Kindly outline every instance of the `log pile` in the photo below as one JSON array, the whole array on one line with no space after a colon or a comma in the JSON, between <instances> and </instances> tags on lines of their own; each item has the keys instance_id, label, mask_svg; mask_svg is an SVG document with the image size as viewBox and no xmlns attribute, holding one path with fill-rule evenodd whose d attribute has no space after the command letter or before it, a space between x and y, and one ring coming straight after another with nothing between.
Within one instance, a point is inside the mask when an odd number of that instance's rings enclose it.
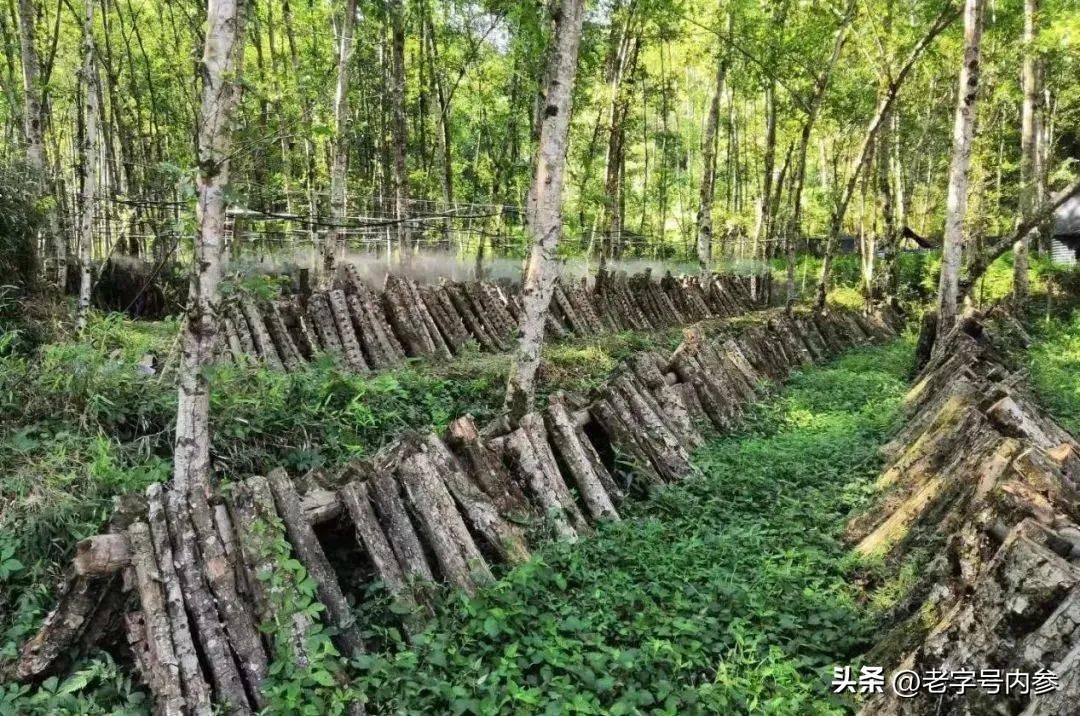
<instances>
[{"instance_id":1,"label":"log pile","mask_svg":"<svg viewBox=\"0 0 1080 716\"><path fill-rule=\"evenodd\" d=\"M1008 317L967 315L944 341L906 396L907 425L883 450L890 462L878 480L885 492L880 505L849 523L849 536L863 555L879 555L896 570L908 560L918 566L919 579L896 609L895 626L867 657L869 663L926 674L931 670L1023 672L1055 671L1061 688L1038 694L1016 688L995 693L979 688L901 699L888 688L865 703L864 714L1022 713L1075 715L1080 698L1080 444L1037 407L1005 353L999 351L1001 330Z\"/></svg>"},{"instance_id":2,"label":"log pile","mask_svg":"<svg viewBox=\"0 0 1080 716\"><path fill-rule=\"evenodd\" d=\"M345 366L359 373L393 367L412 357L445 358L461 353L471 344L492 353L511 349L521 309L520 297L511 286L487 282L442 282L436 286L423 286L412 280L390 274L381 293L367 286L351 265L344 265L333 289L314 293L303 306L295 297L258 302L247 296L224 309L216 352L219 360L233 361L256 360L276 369L293 371L323 352L334 356ZM747 278L722 275L676 279L669 274L659 283L647 271L633 276L618 272L601 278L592 291L570 280L562 280L556 285L546 331L552 340L614 331L661 329L707 319L733 317L759 306L747 290Z\"/></svg>"},{"instance_id":3,"label":"log pile","mask_svg":"<svg viewBox=\"0 0 1080 716\"><path fill-rule=\"evenodd\" d=\"M33 681L63 668L63 657L88 645L105 604L114 620L122 615L137 669L162 713L207 713L211 703L232 714L259 710L261 684L274 657L267 635L256 626L282 622L273 591L285 588L271 578L284 556L267 547L277 544L302 565L316 586L324 620L335 628L333 637L344 655L364 650L363 632L347 599L364 597L366 586L345 581L343 572L380 582L405 608L404 633L425 615L434 585L444 584L470 593L492 580L494 565L521 563L547 538L578 540L606 520L618 520L626 500L688 477L694 470L689 454L706 433L724 430L759 393L765 380L779 380L808 361L826 358L850 347L895 334L896 328L880 318L836 312L816 317L791 317L774 310L753 327L707 335L701 325L688 330L683 344L672 354L644 353L624 363L611 380L588 398L556 393L543 410L528 414L514 430L480 429L467 415L454 420L446 435L407 433L372 457L354 461L335 474L293 480L281 469L222 487L210 495L181 493L158 485L149 489L141 507L111 526L110 532L81 542L68 590L39 633L24 646L18 676ZM312 618L303 616L289 623L300 656ZM342 557L341 535L354 535L345 565L331 560Z\"/></svg>"}]
</instances>

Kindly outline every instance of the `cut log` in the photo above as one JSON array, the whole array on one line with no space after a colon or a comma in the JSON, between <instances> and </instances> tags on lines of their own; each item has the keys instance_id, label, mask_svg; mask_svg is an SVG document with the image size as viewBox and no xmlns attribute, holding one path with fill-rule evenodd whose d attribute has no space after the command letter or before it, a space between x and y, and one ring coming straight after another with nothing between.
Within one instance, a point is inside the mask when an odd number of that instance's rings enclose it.
<instances>
[{"instance_id":1,"label":"cut log","mask_svg":"<svg viewBox=\"0 0 1080 716\"><path fill-rule=\"evenodd\" d=\"M505 468L497 452L483 441L471 417L465 415L452 422L448 431L448 440L461 461L468 475L493 502L500 514L517 523L530 523L535 516L519 485Z\"/></svg>"},{"instance_id":2,"label":"cut log","mask_svg":"<svg viewBox=\"0 0 1080 716\"><path fill-rule=\"evenodd\" d=\"M416 452L403 459L397 468L397 473L415 511L424 533L438 563L441 575L448 583L470 594L474 593L477 587L493 579L490 571L454 504L453 499L438 476L436 467L426 453Z\"/></svg>"},{"instance_id":3,"label":"cut log","mask_svg":"<svg viewBox=\"0 0 1080 716\"><path fill-rule=\"evenodd\" d=\"M562 402L551 402L545 412L545 422L548 433L559 457L576 485L588 512L595 521L607 520L616 521L620 520L615 504L621 501L623 495L601 462L592 445L573 421Z\"/></svg>"},{"instance_id":4,"label":"cut log","mask_svg":"<svg viewBox=\"0 0 1080 716\"><path fill-rule=\"evenodd\" d=\"M318 341L325 352L336 357L343 356L344 349L338 334L328 298L324 292L313 293L308 302L309 312Z\"/></svg>"},{"instance_id":5,"label":"cut log","mask_svg":"<svg viewBox=\"0 0 1080 716\"><path fill-rule=\"evenodd\" d=\"M268 662L254 616L240 595L236 582L237 568L226 552L224 544L220 539L212 508L201 491L193 491L187 498L188 511L198 542L204 576L211 593L214 597L230 643L240 668L241 674L256 707L263 708L262 683L268 672Z\"/></svg>"},{"instance_id":6,"label":"cut log","mask_svg":"<svg viewBox=\"0 0 1080 716\"><path fill-rule=\"evenodd\" d=\"M240 306L249 328L257 355L272 368L281 370L283 366L260 312L252 299L245 297L240 300Z\"/></svg>"},{"instance_id":7,"label":"cut log","mask_svg":"<svg viewBox=\"0 0 1080 716\"><path fill-rule=\"evenodd\" d=\"M346 363L353 370L362 374L371 372L364 357L354 328L343 290L329 290L326 295L333 321L339 337Z\"/></svg>"},{"instance_id":8,"label":"cut log","mask_svg":"<svg viewBox=\"0 0 1080 716\"><path fill-rule=\"evenodd\" d=\"M418 313L414 304L414 300L407 286L401 278L388 274L383 294L384 306L394 332L403 345L408 356L427 356L435 354L437 349L423 320Z\"/></svg>"},{"instance_id":9,"label":"cut log","mask_svg":"<svg viewBox=\"0 0 1080 716\"><path fill-rule=\"evenodd\" d=\"M522 530L502 516L492 500L471 480L455 457L436 435L429 433L423 439L424 449L438 470L439 475L476 534L480 535L495 551L504 562L515 564L526 561L530 555Z\"/></svg>"},{"instance_id":10,"label":"cut log","mask_svg":"<svg viewBox=\"0 0 1080 716\"><path fill-rule=\"evenodd\" d=\"M318 596L325 608L330 623L338 630L337 639L346 655L364 651L364 645L358 625L338 582L335 574L312 528L304 517L302 504L287 473L281 467L270 472L266 479L273 496L274 502L296 556L316 583Z\"/></svg>"},{"instance_id":11,"label":"cut log","mask_svg":"<svg viewBox=\"0 0 1080 716\"><path fill-rule=\"evenodd\" d=\"M340 490L342 500L356 531L358 541L364 548L372 562L377 575L389 592L400 599L411 602L412 598L403 571L369 500L367 483L362 481L352 481Z\"/></svg>"},{"instance_id":12,"label":"cut log","mask_svg":"<svg viewBox=\"0 0 1080 716\"><path fill-rule=\"evenodd\" d=\"M286 299L278 302L278 309L286 326L287 330L303 359L309 361L313 359L318 351L322 350L311 324L310 320L295 298L291 300Z\"/></svg>"},{"instance_id":13,"label":"cut log","mask_svg":"<svg viewBox=\"0 0 1080 716\"><path fill-rule=\"evenodd\" d=\"M210 688L203 675L185 608L183 588L176 570L162 493L163 489L159 483L147 489L148 507L148 519L152 544L165 601L186 709L195 714L211 714L211 699Z\"/></svg>"},{"instance_id":14,"label":"cut log","mask_svg":"<svg viewBox=\"0 0 1080 716\"><path fill-rule=\"evenodd\" d=\"M493 352L505 350L507 346L498 336L493 335L484 321L479 317L462 285L457 283L445 283L444 288L455 309L468 331L484 350Z\"/></svg>"},{"instance_id":15,"label":"cut log","mask_svg":"<svg viewBox=\"0 0 1080 716\"><path fill-rule=\"evenodd\" d=\"M422 593L435 579L420 539L411 521L401 498L397 481L390 474L384 473L371 476L368 482L370 498L376 509L399 564L414 593Z\"/></svg>"},{"instance_id":16,"label":"cut log","mask_svg":"<svg viewBox=\"0 0 1080 716\"><path fill-rule=\"evenodd\" d=\"M529 413L519 421L519 428L508 435L507 448L514 461L518 478L526 486L534 501L553 522L557 535L571 539L588 534L591 530L561 474L557 462L549 444L542 417L536 413Z\"/></svg>"},{"instance_id":17,"label":"cut log","mask_svg":"<svg viewBox=\"0 0 1080 716\"><path fill-rule=\"evenodd\" d=\"M242 348L243 353L253 359L259 358L247 321L237 306L234 305L229 308L228 314L235 329Z\"/></svg>"},{"instance_id":18,"label":"cut log","mask_svg":"<svg viewBox=\"0 0 1080 716\"><path fill-rule=\"evenodd\" d=\"M81 576L102 576L115 574L130 563L130 544L126 536L122 533L110 533L95 536L82 540L76 545L76 555L73 560L75 574Z\"/></svg>"},{"instance_id":19,"label":"cut log","mask_svg":"<svg viewBox=\"0 0 1080 716\"><path fill-rule=\"evenodd\" d=\"M265 313L266 317L266 322L271 338L284 365L289 370L294 370L302 364L303 358L286 325L283 317L276 303L268 301Z\"/></svg>"},{"instance_id":20,"label":"cut log","mask_svg":"<svg viewBox=\"0 0 1080 716\"><path fill-rule=\"evenodd\" d=\"M174 646L167 607L149 528L145 522L136 522L127 530L132 549L132 563L145 626L145 640L147 647L145 655L145 665L148 684L154 696L158 711L165 716L179 716L185 713L185 703L181 684L180 667ZM240 702L241 711L245 702Z\"/></svg>"},{"instance_id":21,"label":"cut log","mask_svg":"<svg viewBox=\"0 0 1080 716\"><path fill-rule=\"evenodd\" d=\"M238 543L258 621L261 626L288 630L288 653L275 653L276 660L289 659L304 669L309 662L306 644L312 621L305 613L280 614L275 606L287 598L279 593L292 588L286 580L275 581L268 578L276 568L276 555L272 546L277 542L286 540L285 530L277 514L270 489L265 477L257 476L232 486L231 506L234 512Z\"/></svg>"},{"instance_id":22,"label":"cut log","mask_svg":"<svg viewBox=\"0 0 1080 716\"><path fill-rule=\"evenodd\" d=\"M664 481L654 467L646 452L638 442L630 426L626 425L611 404L606 399L598 399L591 403L588 409L594 421L603 428L615 453L614 471L625 476L621 488L624 493L635 491L646 494L653 488L663 485Z\"/></svg>"},{"instance_id":23,"label":"cut log","mask_svg":"<svg viewBox=\"0 0 1080 716\"><path fill-rule=\"evenodd\" d=\"M163 495L168 527L187 611L195 627L195 639L208 670L215 694L215 701L223 703L233 713L252 713L245 690L242 678L235 662L212 595L207 586L200 564L197 537L190 516L187 503L182 494L173 490ZM150 643L154 641L153 609L148 608L145 593L140 585L142 609L146 618ZM133 539L133 561L137 550ZM137 561L132 562L138 570ZM129 538L133 534L129 528ZM161 697L154 692L160 702Z\"/></svg>"}]
</instances>

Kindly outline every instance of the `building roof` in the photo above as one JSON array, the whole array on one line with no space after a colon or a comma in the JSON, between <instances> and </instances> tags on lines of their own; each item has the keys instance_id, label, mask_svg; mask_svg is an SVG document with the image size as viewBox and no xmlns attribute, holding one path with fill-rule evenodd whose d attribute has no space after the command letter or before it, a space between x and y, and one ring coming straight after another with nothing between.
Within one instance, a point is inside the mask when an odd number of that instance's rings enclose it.
<instances>
[{"instance_id":1,"label":"building roof","mask_svg":"<svg viewBox=\"0 0 1080 716\"><path fill-rule=\"evenodd\" d=\"M1080 235L1080 195L1071 197L1055 210L1053 236L1073 236Z\"/></svg>"}]
</instances>

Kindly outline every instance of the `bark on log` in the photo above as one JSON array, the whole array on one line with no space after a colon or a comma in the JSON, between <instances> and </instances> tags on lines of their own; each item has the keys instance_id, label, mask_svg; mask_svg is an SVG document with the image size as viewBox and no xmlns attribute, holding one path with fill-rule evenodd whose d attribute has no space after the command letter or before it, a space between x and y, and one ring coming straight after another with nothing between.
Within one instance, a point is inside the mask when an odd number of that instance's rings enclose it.
<instances>
[{"instance_id":1,"label":"bark on log","mask_svg":"<svg viewBox=\"0 0 1080 716\"><path fill-rule=\"evenodd\" d=\"M153 549L165 601L185 704L185 710L199 715L211 713L211 698L210 689L203 675L184 604L184 593L176 569L166 515L161 484L156 484L147 489L148 505L148 520Z\"/></svg>"},{"instance_id":2,"label":"bark on log","mask_svg":"<svg viewBox=\"0 0 1080 716\"><path fill-rule=\"evenodd\" d=\"M76 546L76 555L73 559L74 573L79 576L102 576L114 574L130 564L130 544L126 536L121 533L108 533L81 540Z\"/></svg>"},{"instance_id":3,"label":"bark on log","mask_svg":"<svg viewBox=\"0 0 1080 716\"><path fill-rule=\"evenodd\" d=\"M530 555L523 532L515 525L504 518L490 498L469 478L456 458L436 435L428 433L423 439L424 449L438 469L439 475L475 532L483 537L503 561L514 564L526 561Z\"/></svg>"},{"instance_id":4,"label":"bark on log","mask_svg":"<svg viewBox=\"0 0 1080 716\"><path fill-rule=\"evenodd\" d=\"M279 309L287 328L296 346L304 360L312 360L317 352L323 349L312 327L310 319L300 307L297 299L280 301Z\"/></svg>"},{"instance_id":5,"label":"bark on log","mask_svg":"<svg viewBox=\"0 0 1080 716\"><path fill-rule=\"evenodd\" d=\"M470 417L464 416L452 422L448 431L450 444L462 461L465 469L471 478L491 499L500 513L517 523L529 523L535 515L518 482L514 480L503 464L498 453L482 440L475 425Z\"/></svg>"},{"instance_id":6,"label":"bark on log","mask_svg":"<svg viewBox=\"0 0 1080 716\"><path fill-rule=\"evenodd\" d=\"M145 655L146 675L159 712L165 716L179 716L185 713L185 704L181 682L179 663L175 652L167 607L152 543L149 527L143 522L137 522L128 529L128 536L132 547L133 567L145 625L145 637L147 648Z\"/></svg>"},{"instance_id":7,"label":"bark on log","mask_svg":"<svg viewBox=\"0 0 1080 716\"><path fill-rule=\"evenodd\" d=\"M267 325L271 338L284 365L289 371L294 370L302 364L303 358L286 325L283 317L276 303L271 301L266 304Z\"/></svg>"},{"instance_id":8,"label":"bark on log","mask_svg":"<svg viewBox=\"0 0 1080 716\"><path fill-rule=\"evenodd\" d=\"M372 475L368 483L370 495L400 566L414 591L421 591L436 580L425 553L420 539L402 501L397 481L390 474L384 473L377 475Z\"/></svg>"},{"instance_id":9,"label":"bark on log","mask_svg":"<svg viewBox=\"0 0 1080 716\"><path fill-rule=\"evenodd\" d=\"M453 305L456 312L460 317L468 331L484 350L492 352L506 350L507 346L499 337L493 335L486 324L477 313L462 286L456 283L447 283L444 288Z\"/></svg>"},{"instance_id":10,"label":"bark on log","mask_svg":"<svg viewBox=\"0 0 1080 716\"><path fill-rule=\"evenodd\" d=\"M282 361L275 348L260 312L252 299L246 297L241 299L240 306L250 331L257 355L271 367L278 370L282 370Z\"/></svg>"},{"instance_id":11,"label":"bark on log","mask_svg":"<svg viewBox=\"0 0 1080 716\"><path fill-rule=\"evenodd\" d=\"M276 540L286 540L285 530L277 514L270 489L265 478L258 475L233 486L231 505L234 513L239 548L258 621L261 627L275 624L289 630L290 654L274 654L277 659L290 658L302 669L308 665L306 642L312 622L309 617L301 613L286 615L279 614L274 606L281 598L275 593L290 588L286 583L277 584L264 578L277 568L270 547Z\"/></svg>"},{"instance_id":12,"label":"bark on log","mask_svg":"<svg viewBox=\"0 0 1080 716\"><path fill-rule=\"evenodd\" d=\"M367 374L370 370L364 358L356 335L343 291L337 289L328 291L326 295L333 321L339 337L346 363L353 370L362 374Z\"/></svg>"},{"instance_id":13,"label":"bark on log","mask_svg":"<svg viewBox=\"0 0 1080 716\"><path fill-rule=\"evenodd\" d=\"M265 705L262 694L262 683L268 672L268 661L255 620L246 603L240 596L236 581L237 568L226 552L224 544L220 538L211 506L201 491L195 491L187 497L188 512L197 537L203 572L208 586L217 604L230 644L238 662L242 676L256 707L261 708Z\"/></svg>"},{"instance_id":14,"label":"bark on log","mask_svg":"<svg viewBox=\"0 0 1080 716\"><path fill-rule=\"evenodd\" d=\"M363 546L371 560L377 574L390 593L407 603L413 601L407 584L405 575L369 500L368 487L367 483L362 481L353 481L343 487L340 491L341 498L355 528L358 540Z\"/></svg>"},{"instance_id":15,"label":"bark on log","mask_svg":"<svg viewBox=\"0 0 1080 716\"><path fill-rule=\"evenodd\" d=\"M338 582L335 574L312 528L304 517L302 505L289 477L283 469L279 468L270 472L266 479L271 491L278 512L297 558L315 581L319 598L325 608L330 622L338 631L337 639L343 648L343 653L347 655L364 651L364 645L358 625Z\"/></svg>"},{"instance_id":16,"label":"bark on log","mask_svg":"<svg viewBox=\"0 0 1080 716\"><path fill-rule=\"evenodd\" d=\"M164 497L168 528L174 551L177 569L183 589L185 604L195 626L196 640L209 671L209 675L214 687L215 700L224 704L231 713L251 713L242 678L235 662L212 595L207 587L197 548L197 537L190 516L187 503L182 494L176 491L168 491ZM153 609L148 608L146 596L140 586L142 609L147 620L148 636L153 645L154 622ZM137 551L133 538L133 554Z\"/></svg>"},{"instance_id":17,"label":"bark on log","mask_svg":"<svg viewBox=\"0 0 1080 716\"><path fill-rule=\"evenodd\" d=\"M455 506L453 499L438 476L435 465L424 452L415 452L404 459L397 467L397 473L415 510L429 545L436 557L442 577L453 586L470 594L475 593L476 588L492 579L490 571Z\"/></svg>"},{"instance_id":18,"label":"bark on log","mask_svg":"<svg viewBox=\"0 0 1080 716\"><path fill-rule=\"evenodd\" d=\"M537 413L529 413L521 419L518 430L511 432L507 444L516 461L519 477L545 512L563 520L576 536L588 535L591 530L561 474L556 460L550 446L542 417Z\"/></svg>"},{"instance_id":19,"label":"bark on log","mask_svg":"<svg viewBox=\"0 0 1080 716\"><path fill-rule=\"evenodd\" d=\"M551 402L545 413L545 423L548 434L558 454L577 487L587 510L595 521L611 520L616 522L620 519L615 504L622 501L623 495L601 462L592 445L576 425L561 402Z\"/></svg>"},{"instance_id":20,"label":"bark on log","mask_svg":"<svg viewBox=\"0 0 1080 716\"><path fill-rule=\"evenodd\" d=\"M403 345L408 356L422 356L435 354L437 349L429 333L426 325L413 304L413 299L403 280L397 276L389 275L383 292L384 308L394 332Z\"/></svg>"},{"instance_id":21,"label":"bark on log","mask_svg":"<svg viewBox=\"0 0 1080 716\"><path fill-rule=\"evenodd\" d=\"M257 359L258 355L250 329L244 316L237 306L233 305L229 311L229 315L235 328L244 353L252 359Z\"/></svg>"},{"instance_id":22,"label":"bark on log","mask_svg":"<svg viewBox=\"0 0 1080 716\"><path fill-rule=\"evenodd\" d=\"M328 298L323 291L312 295L309 300L309 314L312 319L312 323L319 342L325 352L335 356L343 356L344 349L338 334Z\"/></svg>"}]
</instances>

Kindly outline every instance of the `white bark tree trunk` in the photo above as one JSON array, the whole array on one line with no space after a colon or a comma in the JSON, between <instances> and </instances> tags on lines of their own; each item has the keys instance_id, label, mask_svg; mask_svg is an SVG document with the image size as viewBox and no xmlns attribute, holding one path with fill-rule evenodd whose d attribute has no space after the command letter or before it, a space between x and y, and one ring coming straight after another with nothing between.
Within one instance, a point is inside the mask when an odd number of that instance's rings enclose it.
<instances>
[{"instance_id":1,"label":"white bark tree trunk","mask_svg":"<svg viewBox=\"0 0 1080 716\"><path fill-rule=\"evenodd\" d=\"M958 102L954 120L952 157L948 188L942 262L939 281L937 336L941 337L951 329L956 320L959 291L959 279L962 255L964 223L966 212L970 161L975 118L979 71L983 0L965 0L964 15L964 53L959 75Z\"/></svg>"},{"instance_id":2,"label":"white bark tree trunk","mask_svg":"<svg viewBox=\"0 0 1080 716\"><path fill-rule=\"evenodd\" d=\"M244 0L208 0L207 25L202 63L203 86L198 145L199 161L197 219L194 266L191 278L186 319L183 332L174 464L174 484L179 489L206 489L210 480L209 440L209 385L205 370L211 361L214 342L217 331L216 304L221 271L225 204L231 146L231 120L239 95L239 83L242 70Z\"/></svg>"},{"instance_id":3,"label":"white bark tree trunk","mask_svg":"<svg viewBox=\"0 0 1080 716\"><path fill-rule=\"evenodd\" d=\"M78 254L80 274L80 285L76 318L76 331L80 332L86 327L92 292L92 278L91 265L95 206L96 208L99 150L99 115L95 50L93 28L95 3L88 1L85 5L85 16L83 34L83 65L82 70L84 134L80 154L81 186Z\"/></svg>"},{"instance_id":4,"label":"white bark tree trunk","mask_svg":"<svg viewBox=\"0 0 1080 716\"><path fill-rule=\"evenodd\" d=\"M49 192L48 165L43 136L43 117L40 81L40 62L35 43L35 26L36 10L34 0L18 0L19 37L24 95L23 100L23 125L27 164L35 175L32 179L39 187L39 194L43 195ZM47 222L53 243L53 268L50 277L62 292L66 282L67 243L63 234L59 229L54 212L50 211Z\"/></svg>"},{"instance_id":5,"label":"white bark tree trunk","mask_svg":"<svg viewBox=\"0 0 1080 716\"><path fill-rule=\"evenodd\" d=\"M340 228L346 217L347 158L348 154L345 139L348 109L349 67L354 45L353 40L357 0L346 0L340 31L338 54L337 80L334 102L334 128L330 188L331 227L327 230L323 246L323 263L320 284L329 285L333 280L336 257L339 251L342 233Z\"/></svg>"},{"instance_id":6,"label":"white bark tree trunk","mask_svg":"<svg viewBox=\"0 0 1080 716\"><path fill-rule=\"evenodd\" d=\"M1037 29L1037 17L1039 10L1039 0L1024 0L1024 28L1023 35L1024 53L1022 75L1023 94L1021 144L1021 218L1031 214L1043 200L1043 168L1038 143L1042 133L1040 105L1041 95L1041 69L1034 45ZM1037 233L1036 229L1026 235L1014 245L1014 285L1013 300L1017 307L1022 307L1029 294L1028 253L1032 236Z\"/></svg>"},{"instance_id":7,"label":"white bark tree trunk","mask_svg":"<svg viewBox=\"0 0 1080 716\"><path fill-rule=\"evenodd\" d=\"M956 16L950 4L940 13L925 35L912 48L893 79L889 82L863 137L855 166L846 186L838 199L833 211L817 288L816 305L820 310L825 307L832 260L850 201L857 186L859 177L864 169L878 131L888 116L899 92L918 59L940 33L953 22ZM968 152L970 156L970 140Z\"/></svg>"},{"instance_id":8,"label":"white bark tree trunk","mask_svg":"<svg viewBox=\"0 0 1080 716\"><path fill-rule=\"evenodd\" d=\"M535 379L540 363L546 317L557 276L555 254L562 227L561 201L574 81L576 74L584 10L584 0L559 0L550 6L554 22L553 45L547 56L548 62L540 98L540 128L532 181L526 204L526 216L532 247L525 268L523 284L523 312L520 325L520 339L510 369L504 407L513 426L532 409L535 395Z\"/></svg>"}]
</instances>

